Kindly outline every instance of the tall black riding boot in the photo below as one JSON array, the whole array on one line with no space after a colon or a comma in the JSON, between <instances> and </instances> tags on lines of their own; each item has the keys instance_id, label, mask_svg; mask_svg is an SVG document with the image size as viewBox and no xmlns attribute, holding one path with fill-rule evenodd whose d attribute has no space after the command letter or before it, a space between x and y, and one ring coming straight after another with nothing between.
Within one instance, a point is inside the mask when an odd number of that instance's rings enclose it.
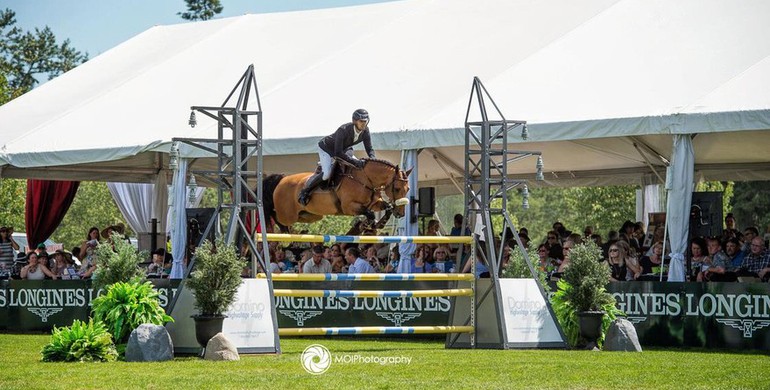
<instances>
[{"instance_id":1,"label":"tall black riding boot","mask_svg":"<svg viewBox=\"0 0 770 390\"><path fill-rule=\"evenodd\" d=\"M309 202L311 193L323 180L321 172L316 172L306 180L304 187L300 192L298 198L298 202L304 206L306 206Z\"/></svg>"}]
</instances>

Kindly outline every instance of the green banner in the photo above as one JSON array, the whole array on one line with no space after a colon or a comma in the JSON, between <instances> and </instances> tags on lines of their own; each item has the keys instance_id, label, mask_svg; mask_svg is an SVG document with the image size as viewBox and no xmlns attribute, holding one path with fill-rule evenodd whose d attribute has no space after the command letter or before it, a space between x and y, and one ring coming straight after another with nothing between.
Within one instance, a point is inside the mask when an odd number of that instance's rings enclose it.
<instances>
[{"instance_id":1,"label":"green banner","mask_svg":"<svg viewBox=\"0 0 770 390\"><path fill-rule=\"evenodd\" d=\"M770 283L698 283L620 282L608 284L608 290L618 302L618 308L624 311L635 325L642 346L680 346L770 350ZM352 326L426 326L447 324L453 304L470 305L468 297L433 297L429 298L399 297L365 298L355 297L275 297L278 322L280 328ZM0 330L21 331L48 331L54 326L70 325L73 319L86 320L90 313L90 302L99 292L93 291L90 281L30 281L0 280ZM411 290L455 288L454 282L407 281L403 282L274 282L277 289L337 290ZM176 292L178 281L162 280L150 280L159 291L161 307L167 308Z\"/></svg>"},{"instance_id":2,"label":"green banner","mask_svg":"<svg viewBox=\"0 0 770 390\"><path fill-rule=\"evenodd\" d=\"M91 300L101 293L92 289L90 280L47 280L37 281L15 280L3 280L0 285L0 329L15 331L47 331L56 326L66 326L71 325L74 319L88 320L91 309ZM169 305L178 285L178 281L171 281L167 279L152 279L151 282L159 292L160 303L164 308Z\"/></svg>"}]
</instances>

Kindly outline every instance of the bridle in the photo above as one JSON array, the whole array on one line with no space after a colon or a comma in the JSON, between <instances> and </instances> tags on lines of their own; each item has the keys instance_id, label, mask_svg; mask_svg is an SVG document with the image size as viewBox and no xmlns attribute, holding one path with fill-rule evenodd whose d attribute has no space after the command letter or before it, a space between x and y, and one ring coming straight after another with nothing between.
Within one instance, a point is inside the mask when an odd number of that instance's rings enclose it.
<instances>
[{"instance_id":1,"label":"bridle","mask_svg":"<svg viewBox=\"0 0 770 390\"><path fill-rule=\"evenodd\" d=\"M389 185L391 194L395 195L396 191L396 181L406 182L409 180L401 178L401 172L399 166L391 166L394 168L394 172L393 176L389 182L380 186L374 186L371 179L368 175L365 174L368 184L359 180L349 173L344 176L363 187L370 192L370 201L366 208L371 209L380 199L384 200L388 207L385 211L392 210L397 210L396 199L391 199L385 190ZM401 217L398 214L397 217Z\"/></svg>"}]
</instances>

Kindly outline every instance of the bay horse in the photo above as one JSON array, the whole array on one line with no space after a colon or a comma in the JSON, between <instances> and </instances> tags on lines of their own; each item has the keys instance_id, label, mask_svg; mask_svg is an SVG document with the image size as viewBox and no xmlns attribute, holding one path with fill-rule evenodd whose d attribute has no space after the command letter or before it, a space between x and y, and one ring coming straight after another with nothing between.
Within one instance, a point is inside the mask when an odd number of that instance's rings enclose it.
<instances>
[{"instance_id":1,"label":"bay horse","mask_svg":"<svg viewBox=\"0 0 770 390\"><path fill-rule=\"evenodd\" d=\"M328 215L348 215L352 216L363 215L373 223L375 211L390 210L398 217L404 216L404 206L409 203L406 197L409 189L408 177L412 170L403 171L399 167L385 160L365 158L363 168L357 168L341 160L337 161L339 172L330 179L335 185L325 189L320 186L314 190L306 207L298 202L298 195L304 186L305 182L312 174L311 172L300 173L291 175L275 174L267 176L263 181L263 205L266 218L272 217L284 233L288 231L288 227L297 222L313 223Z\"/></svg>"}]
</instances>

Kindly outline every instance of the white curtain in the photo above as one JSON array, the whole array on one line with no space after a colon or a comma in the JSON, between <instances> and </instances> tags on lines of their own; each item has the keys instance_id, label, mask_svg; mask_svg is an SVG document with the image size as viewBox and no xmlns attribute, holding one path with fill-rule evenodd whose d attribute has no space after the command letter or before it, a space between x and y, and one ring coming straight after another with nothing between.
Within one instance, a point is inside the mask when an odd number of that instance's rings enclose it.
<instances>
[{"instance_id":1,"label":"white curtain","mask_svg":"<svg viewBox=\"0 0 770 390\"><path fill-rule=\"evenodd\" d=\"M418 190L418 163L417 165L418 154L418 150L402 150L402 166L405 170L412 168L409 178L409 192L406 197L410 200L416 198L416 194ZM412 206L411 201L405 208L405 216L399 222L397 230L397 235L404 236L416 236L419 230L417 221L411 222ZM400 261L396 273L409 273L411 270L411 258L417 246L412 243L407 243L403 244L399 244Z\"/></svg>"},{"instance_id":2,"label":"white curtain","mask_svg":"<svg viewBox=\"0 0 770 390\"><path fill-rule=\"evenodd\" d=\"M673 145L673 160L667 172L667 188L670 188L668 200L666 220L667 224L667 232L670 238L671 250L671 262L669 267L668 282L680 282L685 280L685 255L688 243L689 221L693 185L694 169L694 152L690 135L684 134L682 135L675 135Z\"/></svg>"},{"instance_id":3,"label":"white curtain","mask_svg":"<svg viewBox=\"0 0 770 390\"><path fill-rule=\"evenodd\" d=\"M149 223L153 215L153 201L154 185L143 183L122 183L108 182L107 185L111 194L127 223L138 235L149 233L151 228Z\"/></svg>"},{"instance_id":4,"label":"white curtain","mask_svg":"<svg viewBox=\"0 0 770 390\"><path fill-rule=\"evenodd\" d=\"M657 184L653 185L645 185L643 188L643 198L644 202L642 220L645 226L649 226L649 213L659 212L663 210L663 198L661 195L661 186Z\"/></svg>"},{"instance_id":5,"label":"white curtain","mask_svg":"<svg viewBox=\"0 0 770 390\"><path fill-rule=\"evenodd\" d=\"M180 158L178 164L178 168L174 173L171 189L169 193L169 210L170 216L169 221L171 225L170 231L173 261L170 279L182 279L184 276L184 262L186 243L187 239L186 216L185 205L186 207L186 176L188 160Z\"/></svg>"}]
</instances>

